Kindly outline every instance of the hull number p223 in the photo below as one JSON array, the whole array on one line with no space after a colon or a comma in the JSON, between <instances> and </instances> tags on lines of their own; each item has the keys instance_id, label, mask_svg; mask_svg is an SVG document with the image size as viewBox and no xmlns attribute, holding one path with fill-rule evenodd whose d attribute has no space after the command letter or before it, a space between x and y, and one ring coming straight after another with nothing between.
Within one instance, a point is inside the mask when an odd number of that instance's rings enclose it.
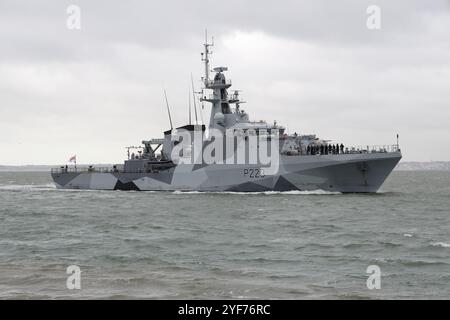
<instances>
[{"instance_id":1,"label":"hull number p223","mask_svg":"<svg viewBox=\"0 0 450 320\"><path fill-rule=\"evenodd\" d=\"M252 179L260 178L264 178L265 177L264 172L264 170L260 168L247 168L243 170L243 175Z\"/></svg>"}]
</instances>

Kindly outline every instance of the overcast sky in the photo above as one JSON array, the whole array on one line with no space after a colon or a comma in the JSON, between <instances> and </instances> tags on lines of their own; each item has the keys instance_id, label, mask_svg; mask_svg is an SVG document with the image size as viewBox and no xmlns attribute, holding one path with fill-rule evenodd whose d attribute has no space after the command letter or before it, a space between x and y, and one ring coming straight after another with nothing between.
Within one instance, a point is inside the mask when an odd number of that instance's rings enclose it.
<instances>
[{"instance_id":1,"label":"overcast sky","mask_svg":"<svg viewBox=\"0 0 450 320\"><path fill-rule=\"evenodd\" d=\"M202 69L200 56L206 26L215 40L211 66L229 66L228 76L247 102L243 107L253 120L264 119L286 125L291 133L314 133L323 138L350 145L394 144L398 133L406 161L450 160L450 0L418 1L413 0L275 1L60 1L0 0L0 164L60 164L76 153L79 163L105 163L120 162L126 157L125 146L139 144L144 139L162 137L162 131L169 128L164 102L163 87L167 90L175 126L184 125L188 120L188 97L191 71L199 88ZM366 23L368 16L366 9L371 4L381 8L381 30L368 30ZM68 8L73 3L81 9L81 30L67 28ZM205 104L204 117L208 118L210 107Z\"/></svg>"}]
</instances>

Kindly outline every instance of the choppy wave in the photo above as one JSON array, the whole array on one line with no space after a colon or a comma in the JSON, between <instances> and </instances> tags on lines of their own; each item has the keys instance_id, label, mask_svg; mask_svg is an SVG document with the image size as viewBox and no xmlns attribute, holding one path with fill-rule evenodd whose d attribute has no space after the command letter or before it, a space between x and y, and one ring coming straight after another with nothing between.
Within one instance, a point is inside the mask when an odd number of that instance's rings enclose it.
<instances>
[{"instance_id":1,"label":"choppy wave","mask_svg":"<svg viewBox=\"0 0 450 320\"><path fill-rule=\"evenodd\" d=\"M443 228L448 224L450 173L394 173L384 188L387 192L374 197L370 194L354 195L339 195L321 190L277 192L208 192L200 192L164 191L142 192L56 189L47 173L0 174L0 227L2 254L0 264L3 280L0 299L76 299L133 298L182 299L212 298L225 299L397 299L448 299L449 240ZM73 264L79 265L82 271L82 284L90 284L77 293L68 293L64 281L66 267ZM380 291L368 291L365 284L367 278L366 267L373 264L379 265L388 284Z\"/></svg>"},{"instance_id":2,"label":"choppy wave","mask_svg":"<svg viewBox=\"0 0 450 320\"><path fill-rule=\"evenodd\" d=\"M34 184L24 185L11 184L5 185L0 185L0 191L22 191L45 190L56 190L56 186L52 183L48 183L50 184L32 185Z\"/></svg>"},{"instance_id":3,"label":"choppy wave","mask_svg":"<svg viewBox=\"0 0 450 320\"><path fill-rule=\"evenodd\" d=\"M398 262L405 266L415 267L419 267L438 266L445 266L449 265L445 262L441 261L434 261L414 260L407 260L402 259L398 260Z\"/></svg>"},{"instance_id":4,"label":"choppy wave","mask_svg":"<svg viewBox=\"0 0 450 320\"><path fill-rule=\"evenodd\" d=\"M439 247L450 248L450 244L449 243L441 242L434 242L436 243L432 243L431 245L437 247Z\"/></svg>"}]
</instances>

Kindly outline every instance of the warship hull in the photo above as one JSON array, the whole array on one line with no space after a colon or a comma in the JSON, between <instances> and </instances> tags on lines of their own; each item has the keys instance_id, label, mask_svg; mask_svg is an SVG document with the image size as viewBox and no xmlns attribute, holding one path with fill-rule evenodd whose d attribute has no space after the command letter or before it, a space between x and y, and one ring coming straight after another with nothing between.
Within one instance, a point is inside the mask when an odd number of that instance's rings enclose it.
<instances>
[{"instance_id":1,"label":"warship hull","mask_svg":"<svg viewBox=\"0 0 450 320\"><path fill-rule=\"evenodd\" d=\"M119 171L101 172L91 171L52 172L52 176L57 188L66 189L117 190L154 191L194 191L217 192L229 191L238 192L282 191L301 190L321 190L346 193L372 193L377 191L402 157L400 152L382 153L318 155L280 156L278 173L271 175L266 175L260 166L244 164L214 164L210 165L202 164L180 164L168 169L157 172L123 172Z\"/></svg>"}]
</instances>

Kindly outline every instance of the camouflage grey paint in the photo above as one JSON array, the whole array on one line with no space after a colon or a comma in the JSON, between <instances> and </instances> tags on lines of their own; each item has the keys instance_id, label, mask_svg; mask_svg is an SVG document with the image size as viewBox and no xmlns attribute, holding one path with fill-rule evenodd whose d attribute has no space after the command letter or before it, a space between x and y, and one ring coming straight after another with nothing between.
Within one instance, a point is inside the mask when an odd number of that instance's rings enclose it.
<instances>
[{"instance_id":1,"label":"camouflage grey paint","mask_svg":"<svg viewBox=\"0 0 450 320\"><path fill-rule=\"evenodd\" d=\"M256 165L232 165L216 164L204 166L181 164L169 169L155 173L128 173L124 172L114 173L52 173L57 188L72 189L120 190L161 191L172 191L176 190L189 191L233 191L242 192L265 191L314 190L320 189L329 191L346 192L376 192L402 157L398 151L390 153L349 154L298 156L281 156L278 174L264 176L263 171L259 171L260 167Z\"/></svg>"}]
</instances>

